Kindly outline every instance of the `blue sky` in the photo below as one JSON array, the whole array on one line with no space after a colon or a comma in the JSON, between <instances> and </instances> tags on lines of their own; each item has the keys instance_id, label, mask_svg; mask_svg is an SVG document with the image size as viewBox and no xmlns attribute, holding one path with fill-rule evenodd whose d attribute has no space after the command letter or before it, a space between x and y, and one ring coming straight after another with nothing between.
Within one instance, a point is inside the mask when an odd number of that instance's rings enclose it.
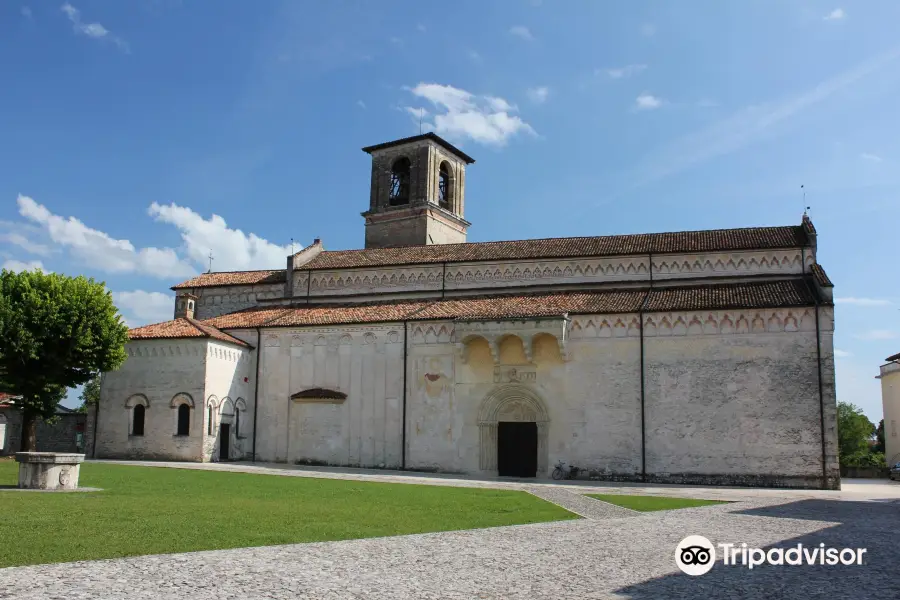
<instances>
[{"instance_id":1,"label":"blue sky","mask_svg":"<svg viewBox=\"0 0 900 600\"><path fill-rule=\"evenodd\" d=\"M215 270L282 267L292 238L303 245L320 236L329 250L362 246L370 163L360 147L418 133L420 110L425 130L436 130L478 159L466 175L470 241L796 224L807 204L819 232L819 259L837 285L838 398L861 405L875 422L882 417L877 370L884 356L900 351L900 280L893 273L900 186L900 5L897 1L614 2L529 0L430 2L108 0L6 1L0 7L0 262L7 268L41 267L106 280L129 324L169 319L173 307L168 287L207 267L205 258L212 250Z\"/></svg>"}]
</instances>

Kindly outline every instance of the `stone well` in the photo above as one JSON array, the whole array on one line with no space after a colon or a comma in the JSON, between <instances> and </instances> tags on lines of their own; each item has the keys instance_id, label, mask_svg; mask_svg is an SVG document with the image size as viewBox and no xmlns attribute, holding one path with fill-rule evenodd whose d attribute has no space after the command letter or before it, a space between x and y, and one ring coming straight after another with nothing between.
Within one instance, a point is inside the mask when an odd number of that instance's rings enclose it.
<instances>
[{"instance_id":1,"label":"stone well","mask_svg":"<svg viewBox=\"0 0 900 600\"><path fill-rule=\"evenodd\" d=\"M18 487L28 489L53 490L70 490L78 488L80 465L84 460L85 454L42 452L16 452L16 460L19 464L19 472Z\"/></svg>"}]
</instances>

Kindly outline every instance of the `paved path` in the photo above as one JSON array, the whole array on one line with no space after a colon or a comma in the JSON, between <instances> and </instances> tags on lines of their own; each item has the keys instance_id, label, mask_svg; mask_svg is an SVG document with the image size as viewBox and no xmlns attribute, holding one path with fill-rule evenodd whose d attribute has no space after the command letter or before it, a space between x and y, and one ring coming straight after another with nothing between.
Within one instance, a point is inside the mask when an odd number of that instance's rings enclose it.
<instances>
[{"instance_id":1,"label":"paved path","mask_svg":"<svg viewBox=\"0 0 900 600\"><path fill-rule=\"evenodd\" d=\"M545 500L549 501L585 518L595 520L613 518L634 517L642 514L636 511L598 500L590 498L571 489L557 486L526 486L525 491Z\"/></svg>"},{"instance_id":2,"label":"paved path","mask_svg":"<svg viewBox=\"0 0 900 600\"><path fill-rule=\"evenodd\" d=\"M772 598L875 599L900 598L900 579L897 575L900 510L891 504L813 499L794 501L758 501L644 514L640 517L585 520L362 540L215 551L5 569L0 569L0 597L19 600L74 599L120 600L189 598L193 600L285 598L314 599L471 599L720 598ZM732 542L761 547L819 546L867 548L866 564L859 566L772 566L749 569L719 563L707 574L692 578L676 570L673 551L680 540L692 534L707 536L713 543Z\"/></svg>"},{"instance_id":3,"label":"paved path","mask_svg":"<svg viewBox=\"0 0 900 600\"><path fill-rule=\"evenodd\" d=\"M690 486L578 481L561 481L526 479L465 477L467 476L369 469L301 466L271 463L200 463L98 460L89 462L170 468L195 469L305 477L398 483L527 490L536 487L559 487L582 493L652 495L734 501L773 499L818 499L864 501L876 500L887 501L900 501L900 483L886 480L842 480L842 491L759 488L733 488L714 486Z\"/></svg>"}]
</instances>

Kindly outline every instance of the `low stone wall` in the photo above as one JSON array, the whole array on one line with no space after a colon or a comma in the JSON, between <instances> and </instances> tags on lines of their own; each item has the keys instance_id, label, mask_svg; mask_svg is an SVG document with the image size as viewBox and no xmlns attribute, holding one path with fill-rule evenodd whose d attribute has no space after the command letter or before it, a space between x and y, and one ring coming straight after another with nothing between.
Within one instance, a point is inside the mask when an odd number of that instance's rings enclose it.
<instances>
[{"instance_id":1,"label":"low stone wall","mask_svg":"<svg viewBox=\"0 0 900 600\"><path fill-rule=\"evenodd\" d=\"M53 424L47 424L39 419L36 432L37 442L37 450L43 452L58 452L69 453L84 452L86 441L85 431L87 415L83 413L69 413L57 415L58 420ZM20 410L12 408L0 408L0 424L5 420L5 431L0 441L0 456L13 455L20 450L22 426L22 414Z\"/></svg>"},{"instance_id":2,"label":"low stone wall","mask_svg":"<svg viewBox=\"0 0 900 600\"><path fill-rule=\"evenodd\" d=\"M842 477L849 478L889 478L890 474L890 470L886 467L852 467L842 466L840 469Z\"/></svg>"}]
</instances>

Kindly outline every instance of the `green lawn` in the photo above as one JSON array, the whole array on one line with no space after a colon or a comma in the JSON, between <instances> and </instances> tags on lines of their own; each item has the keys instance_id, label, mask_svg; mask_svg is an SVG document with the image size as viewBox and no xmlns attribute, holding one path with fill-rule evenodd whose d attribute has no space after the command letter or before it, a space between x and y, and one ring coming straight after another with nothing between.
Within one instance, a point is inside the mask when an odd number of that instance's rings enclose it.
<instances>
[{"instance_id":1,"label":"green lawn","mask_svg":"<svg viewBox=\"0 0 900 600\"><path fill-rule=\"evenodd\" d=\"M619 506L642 512L647 512L705 506L726 503L722 501L654 496L622 495L586 494L590 497Z\"/></svg>"},{"instance_id":2,"label":"green lawn","mask_svg":"<svg viewBox=\"0 0 900 600\"><path fill-rule=\"evenodd\" d=\"M82 465L80 485L105 490L87 493L43 493L0 491L0 541L0 567L151 554L360 538L531 523L578 518L570 512L523 492L499 490L377 483L90 463ZM0 485L16 485L17 463L0 460Z\"/></svg>"}]
</instances>

